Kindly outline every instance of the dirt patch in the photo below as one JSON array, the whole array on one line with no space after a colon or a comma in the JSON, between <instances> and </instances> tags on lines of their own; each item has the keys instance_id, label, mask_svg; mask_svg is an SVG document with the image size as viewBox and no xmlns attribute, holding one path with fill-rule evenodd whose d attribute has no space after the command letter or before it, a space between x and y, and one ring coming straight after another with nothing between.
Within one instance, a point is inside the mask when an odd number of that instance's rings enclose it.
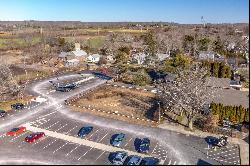
<instances>
[{"instance_id":1,"label":"dirt patch","mask_svg":"<svg viewBox=\"0 0 250 166\"><path fill-rule=\"evenodd\" d=\"M73 103L71 103L71 104L79 106L89 107L93 108L97 110L102 110L106 112L110 112L122 115L124 115L124 117L121 116L117 119L123 119L128 116L147 120L153 120L153 115L154 113L158 108L156 97L156 94L150 93L150 92L135 90L137 89L132 89L116 87L106 85L98 88L91 92L90 92L83 97L77 100ZM99 115L104 116L105 113L97 112ZM109 115L108 116L113 118L117 115Z\"/></svg>"},{"instance_id":2,"label":"dirt patch","mask_svg":"<svg viewBox=\"0 0 250 166\"><path fill-rule=\"evenodd\" d=\"M5 101L0 101L0 110L4 110L8 112L9 111L11 110L11 105L17 103L25 103L31 100L33 97L28 95L24 95L23 98L24 99L16 99Z\"/></svg>"}]
</instances>

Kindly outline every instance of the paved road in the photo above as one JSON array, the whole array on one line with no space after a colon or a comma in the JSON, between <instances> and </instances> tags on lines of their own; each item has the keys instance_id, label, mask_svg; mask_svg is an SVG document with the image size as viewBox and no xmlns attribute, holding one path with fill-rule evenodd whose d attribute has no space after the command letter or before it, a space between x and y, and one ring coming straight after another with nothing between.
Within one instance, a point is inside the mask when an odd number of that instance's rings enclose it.
<instances>
[{"instance_id":1,"label":"paved road","mask_svg":"<svg viewBox=\"0 0 250 166\"><path fill-rule=\"evenodd\" d=\"M110 139L112 135L122 132L126 134L125 140L120 148L133 154L137 154L134 147L134 141L138 138L142 138L147 137L151 139L151 147L148 155L159 158L163 164L168 165L205 163L216 164L239 164L239 155L237 152L238 148L232 145L225 149L221 149L220 153L214 151L207 144L204 139L200 138L176 133L158 128L152 128L128 123L116 120L96 116L87 113L73 112L64 104L64 100L77 94L96 87L105 83L105 81L98 78L94 78L81 83L79 88L68 93L54 92L49 80L57 82L77 82L86 78L77 74L69 74L56 78L52 78L40 81L30 84L27 90L33 95L48 99L47 101L39 104L33 102L32 108L21 111L11 113L7 118L0 120L0 163L7 164L52 164L101 164L110 165L108 158L110 152L117 149L110 147ZM25 143L24 138L34 130L38 130L45 131L46 137L31 144ZM21 125L27 125L28 131L15 137L8 137L4 133L12 128ZM84 140L80 141L76 134L83 125L92 125L94 129ZM91 145L86 144L86 142L91 143ZM232 156L228 160L228 156Z\"/></svg>"}]
</instances>

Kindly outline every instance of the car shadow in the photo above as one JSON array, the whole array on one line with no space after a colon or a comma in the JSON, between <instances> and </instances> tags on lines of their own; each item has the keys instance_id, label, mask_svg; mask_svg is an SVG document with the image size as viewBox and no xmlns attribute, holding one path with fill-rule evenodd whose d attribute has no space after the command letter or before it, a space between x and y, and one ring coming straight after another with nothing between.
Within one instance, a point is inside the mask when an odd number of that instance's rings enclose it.
<instances>
[{"instance_id":1,"label":"car shadow","mask_svg":"<svg viewBox=\"0 0 250 166\"><path fill-rule=\"evenodd\" d=\"M142 140L138 138L136 138L134 142L134 146L136 151L138 151L140 144Z\"/></svg>"},{"instance_id":2,"label":"car shadow","mask_svg":"<svg viewBox=\"0 0 250 166\"><path fill-rule=\"evenodd\" d=\"M112 162L115 157L116 153L115 152L111 152L108 157L108 159L112 164Z\"/></svg>"},{"instance_id":3,"label":"car shadow","mask_svg":"<svg viewBox=\"0 0 250 166\"><path fill-rule=\"evenodd\" d=\"M212 145L216 145L218 141L218 138L211 136L207 136L205 139L205 142L206 140L207 144Z\"/></svg>"},{"instance_id":4,"label":"car shadow","mask_svg":"<svg viewBox=\"0 0 250 166\"><path fill-rule=\"evenodd\" d=\"M197 165L213 165L203 160L199 159L197 163Z\"/></svg>"}]
</instances>

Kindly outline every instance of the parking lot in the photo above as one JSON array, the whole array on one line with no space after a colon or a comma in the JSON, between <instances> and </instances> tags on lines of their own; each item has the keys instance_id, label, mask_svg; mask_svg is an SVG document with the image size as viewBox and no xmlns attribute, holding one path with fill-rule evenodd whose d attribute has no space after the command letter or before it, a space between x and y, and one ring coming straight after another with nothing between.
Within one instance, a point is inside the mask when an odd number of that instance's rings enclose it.
<instances>
[{"instance_id":1,"label":"parking lot","mask_svg":"<svg viewBox=\"0 0 250 166\"><path fill-rule=\"evenodd\" d=\"M221 148L208 146L207 151L207 158L212 159L223 165L240 165L240 158L239 149L238 145L229 145L225 147L219 147Z\"/></svg>"},{"instance_id":2,"label":"parking lot","mask_svg":"<svg viewBox=\"0 0 250 166\"><path fill-rule=\"evenodd\" d=\"M74 162L80 164L85 162L87 160L92 162L88 164L102 164L109 165L111 164L108 158L110 152L100 148L95 148L71 142L64 139L60 139L49 136L45 136L45 137L31 144L24 141L25 137L32 132L30 130L12 138L5 135L0 136L0 142L5 144L9 144L14 146L18 148L18 150L27 149L30 151L38 152L43 151L52 155L57 155L65 157ZM36 120L29 123L31 126L51 131L65 135L70 136L77 137L77 134L80 128L87 124L83 124L79 122L75 122L69 119L56 118L56 111L49 114L41 116ZM93 126L94 128L92 132L84 139L98 143L102 145L110 145L110 140L111 136L121 132L109 129L101 128L97 126ZM160 145L156 140L151 140L149 155L157 158L161 160L166 165L173 165L178 164L176 159L169 156L170 152L165 148ZM143 136L139 136L133 135L129 133L123 133L126 134L125 139L120 148L125 151L131 151L136 152L134 145L135 138L143 138Z\"/></svg>"}]
</instances>

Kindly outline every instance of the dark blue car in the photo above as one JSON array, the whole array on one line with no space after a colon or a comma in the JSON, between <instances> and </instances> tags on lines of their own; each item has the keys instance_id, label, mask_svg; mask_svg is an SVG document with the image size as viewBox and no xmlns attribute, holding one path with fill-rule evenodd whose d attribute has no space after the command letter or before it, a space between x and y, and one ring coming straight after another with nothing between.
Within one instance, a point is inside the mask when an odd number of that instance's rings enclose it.
<instances>
[{"instance_id":1,"label":"dark blue car","mask_svg":"<svg viewBox=\"0 0 250 166\"><path fill-rule=\"evenodd\" d=\"M87 127L83 127L79 130L78 135L80 137L84 137L90 133L93 129L93 127L91 126L85 126Z\"/></svg>"},{"instance_id":2,"label":"dark blue car","mask_svg":"<svg viewBox=\"0 0 250 166\"><path fill-rule=\"evenodd\" d=\"M0 110L0 117L2 118L6 116L7 114L7 112L3 110Z\"/></svg>"},{"instance_id":3,"label":"dark blue car","mask_svg":"<svg viewBox=\"0 0 250 166\"><path fill-rule=\"evenodd\" d=\"M159 161L159 159L152 157L147 157L143 158L140 164L141 165L158 165Z\"/></svg>"},{"instance_id":4,"label":"dark blue car","mask_svg":"<svg viewBox=\"0 0 250 166\"><path fill-rule=\"evenodd\" d=\"M11 107L13 109L19 110L24 109L24 104L20 103L15 103L17 104L12 104Z\"/></svg>"},{"instance_id":5,"label":"dark blue car","mask_svg":"<svg viewBox=\"0 0 250 166\"><path fill-rule=\"evenodd\" d=\"M150 140L147 138L143 138L140 142L139 146L138 147L137 151L141 153L148 153L149 151L150 144Z\"/></svg>"}]
</instances>

